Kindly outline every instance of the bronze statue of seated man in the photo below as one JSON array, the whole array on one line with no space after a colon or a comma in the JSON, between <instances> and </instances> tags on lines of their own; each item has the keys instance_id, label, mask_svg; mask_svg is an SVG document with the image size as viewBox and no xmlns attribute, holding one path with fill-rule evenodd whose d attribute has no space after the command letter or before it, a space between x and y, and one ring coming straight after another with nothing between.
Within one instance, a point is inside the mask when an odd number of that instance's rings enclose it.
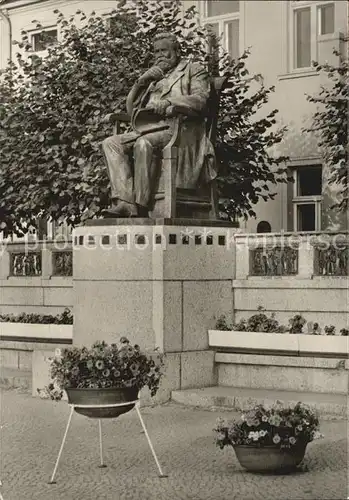
<instances>
[{"instance_id":1,"label":"bronze statue of seated man","mask_svg":"<svg viewBox=\"0 0 349 500\"><path fill-rule=\"evenodd\" d=\"M178 113L185 117L181 125L176 178L176 187L194 189L203 178L208 182L216 177L214 149L206 134L206 121L207 105L210 94L210 80L207 72L200 64L181 59L179 43L172 33L160 33L155 38L154 45L155 65L146 71L133 86L126 100L127 113L131 116L132 130L123 134L111 136L105 139L102 145L107 164L111 187L111 207L103 213L109 217L147 217L154 190L154 184L157 174L158 162L153 161L154 154L159 154L172 138L175 117Z\"/></svg>"}]
</instances>

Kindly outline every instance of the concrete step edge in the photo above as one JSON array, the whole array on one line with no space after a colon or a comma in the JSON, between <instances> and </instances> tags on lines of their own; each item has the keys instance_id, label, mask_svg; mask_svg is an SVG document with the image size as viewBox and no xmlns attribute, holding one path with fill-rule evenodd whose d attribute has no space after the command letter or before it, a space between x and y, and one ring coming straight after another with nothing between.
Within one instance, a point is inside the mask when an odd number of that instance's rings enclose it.
<instances>
[{"instance_id":1,"label":"concrete step edge","mask_svg":"<svg viewBox=\"0 0 349 500\"><path fill-rule=\"evenodd\" d=\"M270 405L280 398L280 391L278 391L278 397L273 397L273 391L269 391L269 396L262 395L258 396L254 395L252 396L247 393L245 395L241 394L241 388L239 388L240 395L224 395L211 393L205 393L203 389L194 390L196 389L181 391L172 391L171 397L172 401L188 406L211 409L216 408L227 409L235 411L241 411L254 405L259 404L265 404ZM332 401L317 401L312 398L307 399L305 394L299 393L299 398L288 397L287 391L284 391L282 400L291 404L301 401L313 408L323 415L333 415L347 417L348 413L347 398L346 394L340 395L342 400L336 403Z\"/></svg>"}]
</instances>

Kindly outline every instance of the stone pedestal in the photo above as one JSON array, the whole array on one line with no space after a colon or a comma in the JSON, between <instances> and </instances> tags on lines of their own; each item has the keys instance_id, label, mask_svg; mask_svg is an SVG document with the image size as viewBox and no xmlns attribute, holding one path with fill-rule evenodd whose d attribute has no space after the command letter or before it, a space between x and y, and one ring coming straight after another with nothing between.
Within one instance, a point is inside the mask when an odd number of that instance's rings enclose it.
<instances>
[{"instance_id":1,"label":"stone pedestal","mask_svg":"<svg viewBox=\"0 0 349 500\"><path fill-rule=\"evenodd\" d=\"M233 250L233 228L219 222L157 219L107 219L98 221L91 221L90 225L77 228L74 232L74 323L73 344L78 345L90 345L97 340L104 340L109 343L118 341L121 336L127 336L132 343L137 343L143 348L151 350L158 346L166 355L166 375L157 400L167 400L174 389L206 386L215 384L213 352L208 350L208 329L214 328L216 320L220 315L232 313Z\"/></svg>"}]
</instances>

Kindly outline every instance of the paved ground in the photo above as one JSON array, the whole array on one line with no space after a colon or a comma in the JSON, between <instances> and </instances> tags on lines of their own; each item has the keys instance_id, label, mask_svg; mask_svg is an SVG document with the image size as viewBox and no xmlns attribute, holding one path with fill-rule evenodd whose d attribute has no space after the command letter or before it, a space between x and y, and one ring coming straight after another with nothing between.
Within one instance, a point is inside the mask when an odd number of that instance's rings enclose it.
<instances>
[{"instance_id":1,"label":"paved ground","mask_svg":"<svg viewBox=\"0 0 349 500\"><path fill-rule=\"evenodd\" d=\"M104 420L103 425L106 469L99 469L98 428L97 422L74 413L71 430L56 477L57 485L48 485L69 413L69 406L64 402L55 403L46 400L34 399L28 395L11 390L1 392L1 482L0 491L4 500L188 500L271 500L276 499L293 500L346 499L349 495L347 471L347 422L343 420L323 421L321 429L327 436L323 439L309 444L302 470L291 475L276 476L247 473L240 468L232 449L222 451L216 448L213 441L212 430L217 416L225 413L191 409L171 404L153 408L144 408L142 413L162 465L169 478L158 478L154 462L146 441L145 435L140 433L140 424L134 411L115 420Z\"/></svg>"}]
</instances>

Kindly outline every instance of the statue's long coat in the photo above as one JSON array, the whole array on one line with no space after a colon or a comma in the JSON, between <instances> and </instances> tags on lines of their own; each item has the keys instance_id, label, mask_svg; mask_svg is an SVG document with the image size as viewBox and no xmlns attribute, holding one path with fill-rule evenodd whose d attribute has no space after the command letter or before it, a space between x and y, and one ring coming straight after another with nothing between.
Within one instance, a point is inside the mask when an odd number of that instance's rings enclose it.
<instances>
[{"instance_id":1,"label":"statue's long coat","mask_svg":"<svg viewBox=\"0 0 349 500\"><path fill-rule=\"evenodd\" d=\"M214 148L206 134L206 122L204 118L207 108L210 91L210 82L208 74L202 66L197 63L193 63L182 59L168 77L163 80L163 88L161 97L170 101L172 105L180 107L183 114L189 115L182 122L179 145L176 183L177 187L195 189L199 182L208 182L217 176ZM127 99L127 110L130 115L145 107L148 101L154 85L153 81L146 89L137 90L135 86L131 89ZM201 119L188 118L196 113L203 115Z\"/></svg>"}]
</instances>

